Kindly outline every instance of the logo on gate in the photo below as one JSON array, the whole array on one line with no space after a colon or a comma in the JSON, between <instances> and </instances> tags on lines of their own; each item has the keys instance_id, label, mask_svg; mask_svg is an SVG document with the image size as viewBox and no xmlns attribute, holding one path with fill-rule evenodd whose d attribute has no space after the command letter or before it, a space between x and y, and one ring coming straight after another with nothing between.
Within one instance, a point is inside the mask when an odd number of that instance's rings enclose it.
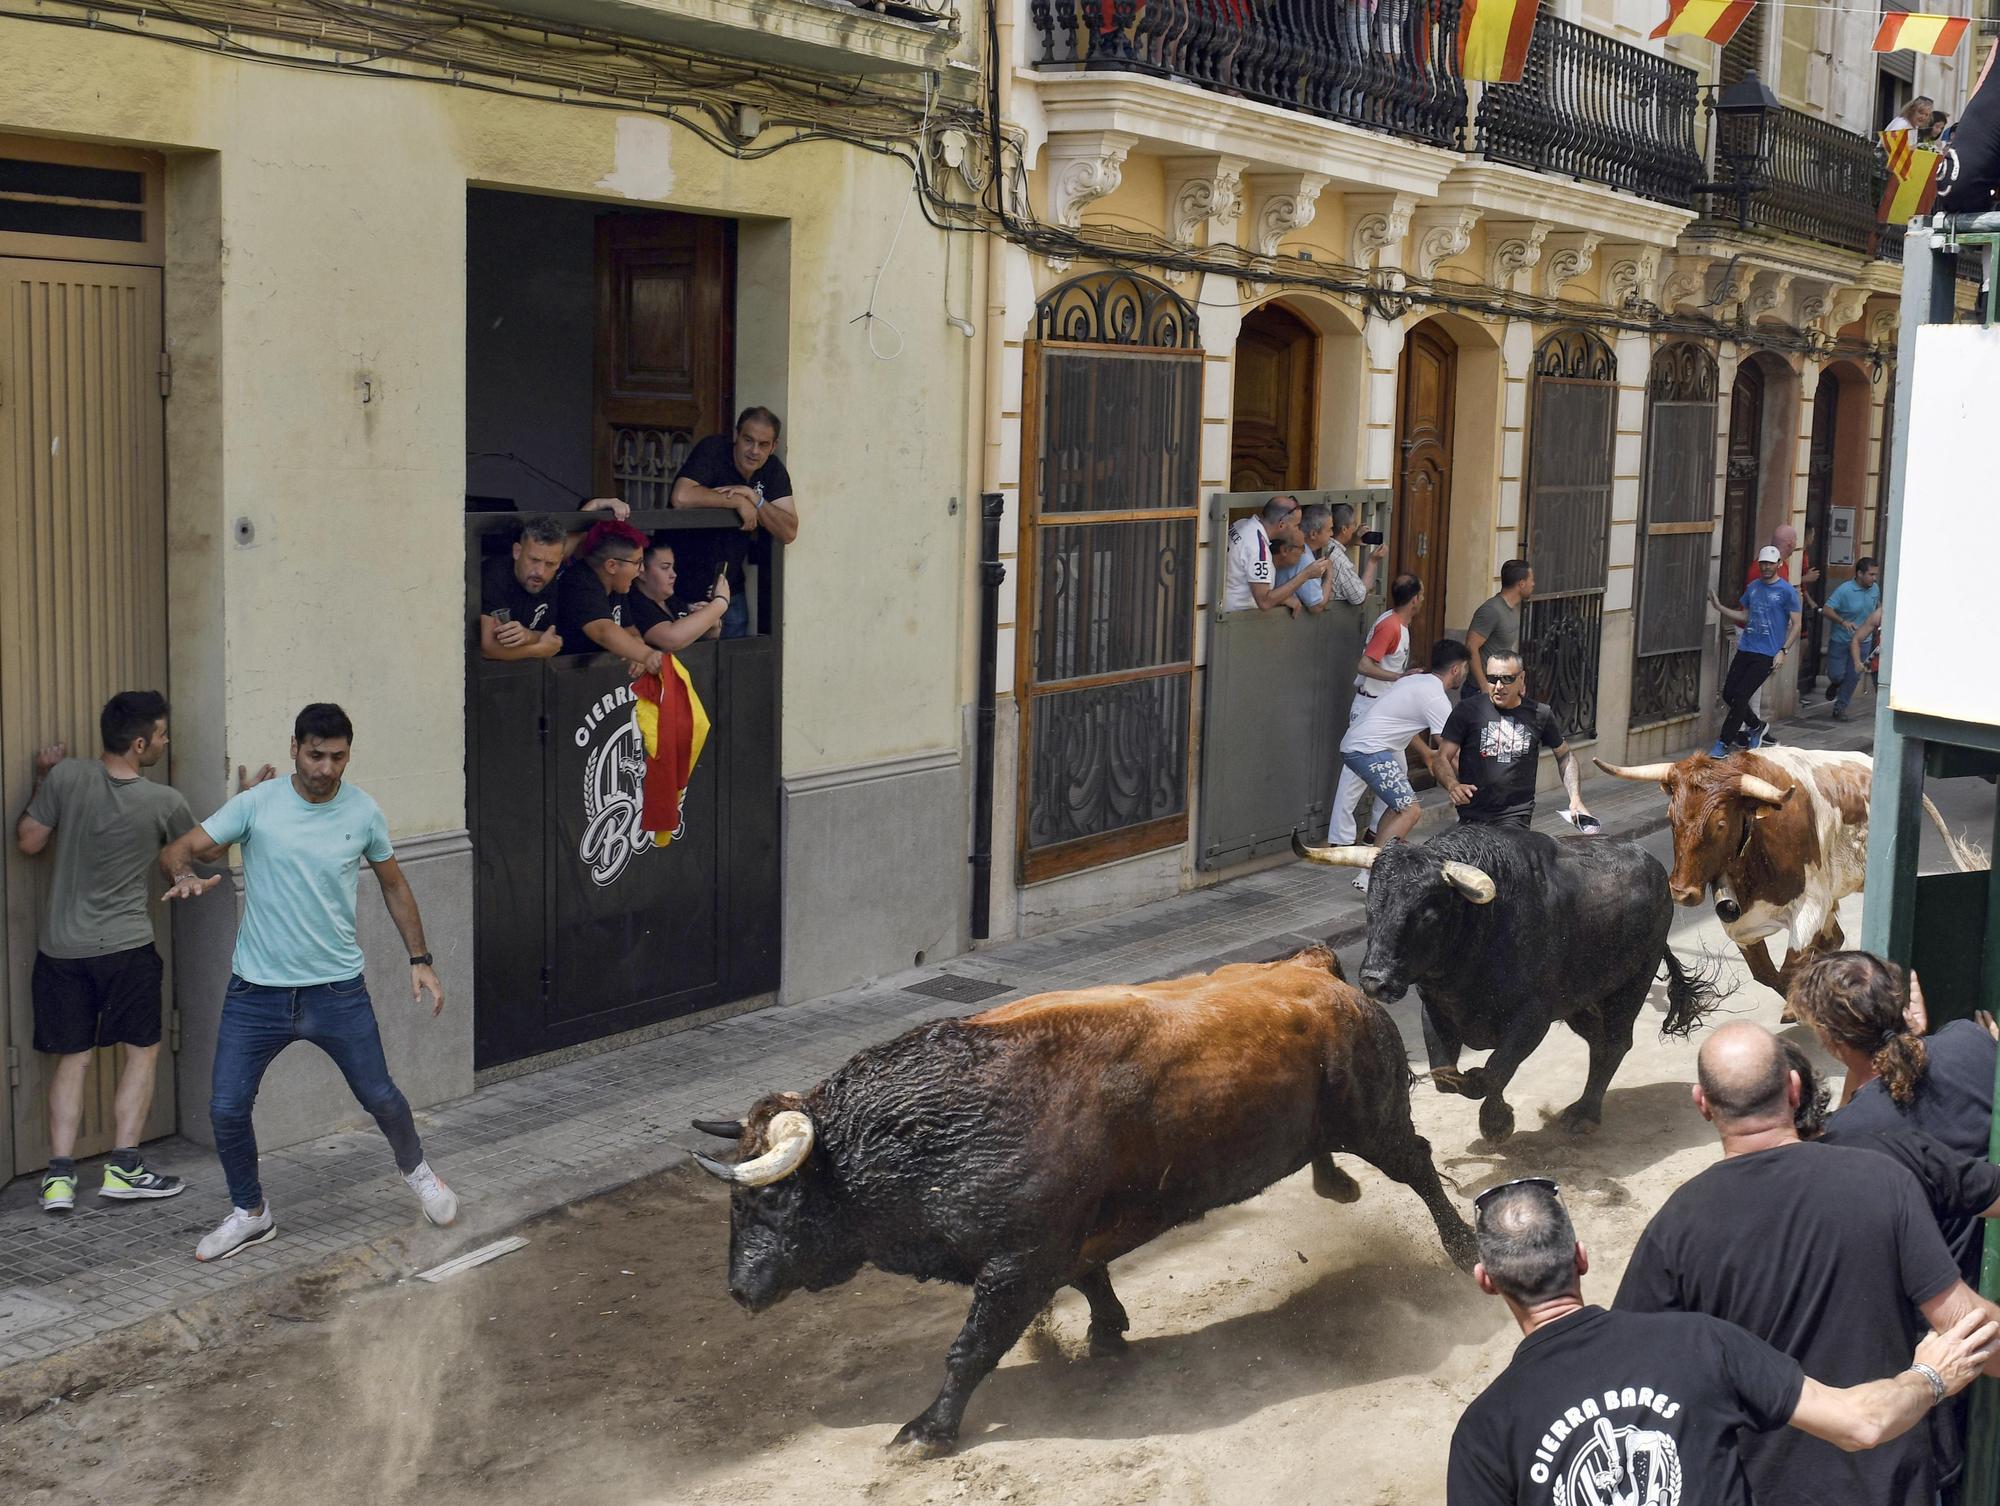
<instances>
[{"instance_id":1,"label":"logo on gate","mask_svg":"<svg viewBox=\"0 0 2000 1506\"><path fill-rule=\"evenodd\" d=\"M650 835L641 829L644 746L630 710L636 698L629 684L607 693L594 704L573 733L576 746L590 750L584 773L584 831L578 854L595 884L605 888L617 881L637 855L653 847Z\"/></svg>"}]
</instances>

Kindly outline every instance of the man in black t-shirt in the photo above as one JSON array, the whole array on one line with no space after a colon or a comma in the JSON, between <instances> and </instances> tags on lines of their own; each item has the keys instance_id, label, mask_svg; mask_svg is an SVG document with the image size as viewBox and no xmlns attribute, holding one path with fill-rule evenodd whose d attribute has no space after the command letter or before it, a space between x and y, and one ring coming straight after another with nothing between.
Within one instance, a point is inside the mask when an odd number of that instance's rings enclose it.
<instances>
[{"instance_id":1,"label":"man in black t-shirt","mask_svg":"<svg viewBox=\"0 0 2000 1506\"><path fill-rule=\"evenodd\" d=\"M1582 804L1579 767L1561 725L1549 707L1526 697L1526 678L1516 650L1496 647L1485 651L1485 678L1491 693L1460 698L1440 737L1443 761L1455 776L1446 788L1461 822L1529 827L1534 813L1539 749L1552 749L1569 799L1569 814L1579 829L1592 834L1600 828Z\"/></svg>"},{"instance_id":2,"label":"man in black t-shirt","mask_svg":"<svg viewBox=\"0 0 2000 1506\"><path fill-rule=\"evenodd\" d=\"M479 627L481 655L488 659L506 661L554 656L562 651L563 641L553 626L556 593L549 589L562 565L567 535L562 523L543 514L524 520L509 556L489 559L482 565Z\"/></svg>"},{"instance_id":3,"label":"man in black t-shirt","mask_svg":"<svg viewBox=\"0 0 2000 1506\"><path fill-rule=\"evenodd\" d=\"M1873 1447L1912 1428L1938 1400L1969 1383L1989 1359L1999 1328L1979 1314L1968 1315L1950 1335L1925 1337L1908 1369L1858 1385L1836 1389L1807 1376L1797 1362L1737 1326L1695 1312L1640 1314L1585 1306L1580 1285L1589 1263L1552 1180L1529 1178L1490 1189L1475 1200L1479 1287L1502 1298L1524 1335L1507 1369L1466 1409L1453 1434L1447 1480L1447 1506L1749 1506L1753 1499L1739 1450L1752 1437L1788 1427L1851 1450Z\"/></svg>"},{"instance_id":4,"label":"man in black t-shirt","mask_svg":"<svg viewBox=\"0 0 2000 1506\"><path fill-rule=\"evenodd\" d=\"M740 528L698 540L689 536L682 574L691 589L705 593L720 572L725 572L732 596L721 628L723 638L745 637L749 628L744 565L760 530L781 545L796 540L799 522L791 478L775 451L783 427L780 419L770 409L755 405L739 415L733 438L711 435L694 445L677 474L669 497L674 508L726 508L736 512Z\"/></svg>"},{"instance_id":5,"label":"man in black t-shirt","mask_svg":"<svg viewBox=\"0 0 2000 1506\"><path fill-rule=\"evenodd\" d=\"M639 673L658 673L664 656L626 625L627 593L640 568L647 537L627 522L613 521L596 524L584 537L558 581L556 623L565 655L604 652L615 654L636 667Z\"/></svg>"},{"instance_id":6,"label":"man in black t-shirt","mask_svg":"<svg viewBox=\"0 0 2000 1506\"><path fill-rule=\"evenodd\" d=\"M1726 1319L1761 1337L1829 1385L1852 1385L1895 1368L1925 1325L1942 1332L1972 1313L1997 1313L1964 1284L1913 1175L1876 1151L1799 1142L1793 1117L1802 1087L1774 1036L1757 1025L1736 1021L1717 1030L1700 1049L1695 1103L1721 1135L1724 1159L1678 1189L1650 1222L1631 1258L1615 1304L1620 1313L1699 1312ZM1866 1502L1873 1506L1932 1506L1938 1490L1930 1427L1863 1455L1849 1455L1796 1432L1745 1437L1743 1458L1758 1506L1822 1506L1829 1502Z\"/></svg>"}]
</instances>

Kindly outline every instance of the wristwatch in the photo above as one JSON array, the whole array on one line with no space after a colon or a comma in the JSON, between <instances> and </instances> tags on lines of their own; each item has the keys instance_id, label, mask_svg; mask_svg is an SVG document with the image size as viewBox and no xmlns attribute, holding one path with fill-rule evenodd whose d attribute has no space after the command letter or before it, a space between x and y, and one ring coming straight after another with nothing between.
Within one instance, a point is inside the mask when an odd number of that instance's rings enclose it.
<instances>
[{"instance_id":1,"label":"wristwatch","mask_svg":"<svg viewBox=\"0 0 2000 1506\"><path fill-rule=\"evenodd\" d=\"M410 963L412 967L433 965L433 957L431 953L427 952L410 956Z\"/></svg>"}]
</instances>

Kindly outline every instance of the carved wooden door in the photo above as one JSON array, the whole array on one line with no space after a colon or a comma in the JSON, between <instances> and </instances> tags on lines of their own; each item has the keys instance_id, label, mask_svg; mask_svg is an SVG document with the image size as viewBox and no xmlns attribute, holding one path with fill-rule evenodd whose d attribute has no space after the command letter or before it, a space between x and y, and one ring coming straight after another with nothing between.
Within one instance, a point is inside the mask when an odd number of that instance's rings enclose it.
<instances>
[{"instance_id":1,"label":"carved wooden door","mask_svg":"<svg viewBox=\"0 0 2000 1506\"><path fill-rule=\"evenodd\" d=\"M1395 529L1390 558L1395 573L1413 573L1425 583L1425 605L1411 624L1411 666L1424 665L1432 642L1444 632L1450 515L1455 348L1447 335L1431 326L1420 326L1409 334L1401 359L1398 412Z\"/></svg>"}]
</instances>

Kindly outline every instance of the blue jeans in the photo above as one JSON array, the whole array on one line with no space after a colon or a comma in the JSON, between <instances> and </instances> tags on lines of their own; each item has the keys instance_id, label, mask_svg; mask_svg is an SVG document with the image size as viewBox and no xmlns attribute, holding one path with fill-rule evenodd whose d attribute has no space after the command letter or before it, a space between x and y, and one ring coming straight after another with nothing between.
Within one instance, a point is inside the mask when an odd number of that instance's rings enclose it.
<instances>
[{"instance_id":1,"label":"blue jeans","mask_svg":"<svg viewBox=\"0 0 2000 1506\"><path fill-rule=\"evenodd\" d=\"M1828 656L1828 671L1829 687L1834 696L1836 712L1845 714L1860 680L1860 675L1854 670L1850 658L1850 640L1845 637L1829 643ZM1862 645L1862 657L1864 664L1868 658L1870 642L1864 638Z\"/></svg>"},{"instance_id":2,"label":"blue jeans","mask_svg":"<svg viewBox=\"0 0 2000 1506\"><path fill-rule=\"evenodd\" d=\"M422 1162L423 1154L409 1105L389 1075L372 1006L363 978L299 988L264 987L233 974L228 985L213 1066L210 1114L216 1147L234 1206L252 1211L263 1205L252 1116L258 1088L270 1063L293 1041L306 1040L333 1058L358 1102L373 1115L392 1147L399 1170L407 1174Z\"/></svg>"},{"instance_id":3,"label":"blue jeans","mask_svg":"<svg viewBox=\"0 0 2000 1506\"><path fill-rule=\"evenodd\" d=\"M749 635L749 619L747 592L733 593L721 621L721 636L726 639L741 638Z\"/></svg>"}]
</instances>

